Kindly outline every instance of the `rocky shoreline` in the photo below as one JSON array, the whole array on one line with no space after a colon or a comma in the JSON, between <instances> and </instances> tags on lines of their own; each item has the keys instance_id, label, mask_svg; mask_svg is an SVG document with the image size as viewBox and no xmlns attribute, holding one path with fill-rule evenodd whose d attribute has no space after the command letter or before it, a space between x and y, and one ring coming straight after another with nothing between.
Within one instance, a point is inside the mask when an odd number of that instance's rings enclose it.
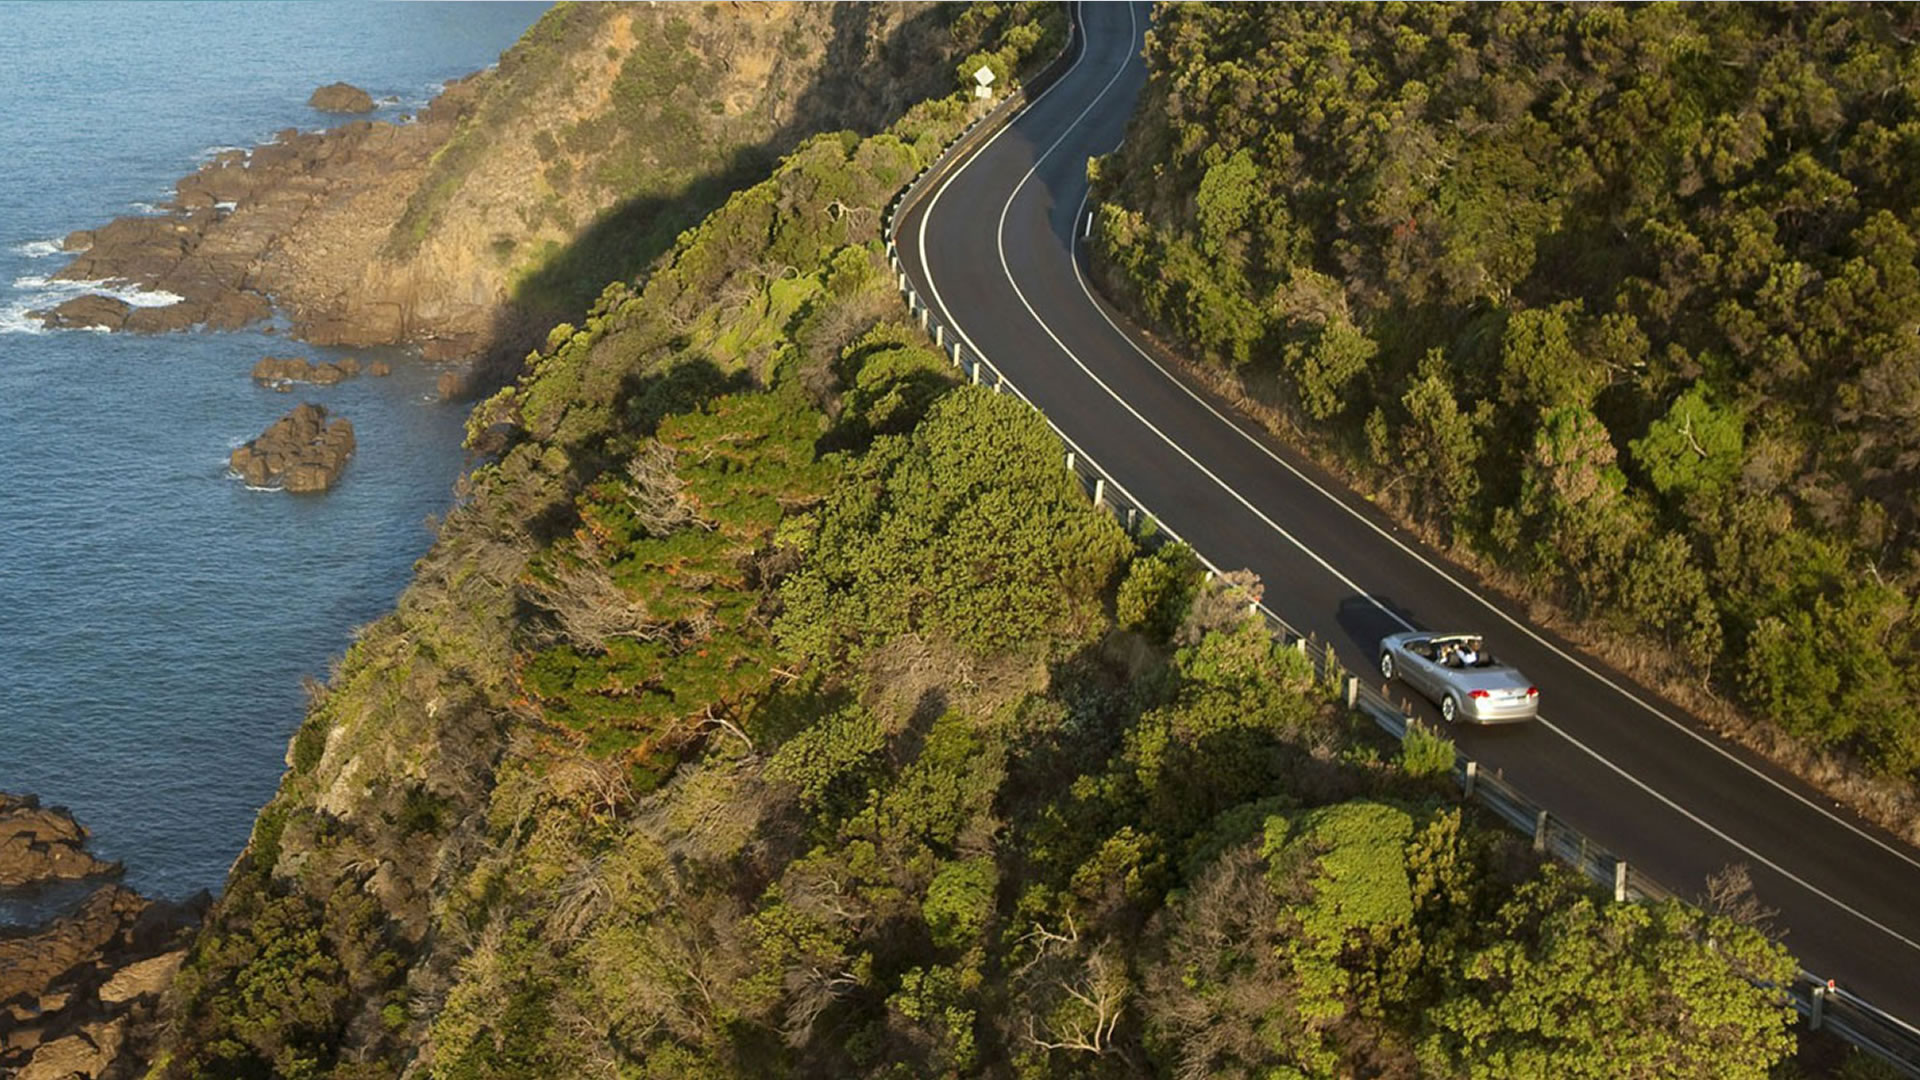
<instances>
[{"instance_id":1,"label":"rocky shoreline","mask_svg":"<svg viewBox=\"0 0 1920 1080\"><path fill-rule=\"evenodd\" d=\"M205 891L184 902L152 901L117 883L105 882L68 910L33 928L0 927L0 1075L22 1080L114 1080L137 1075L155 1036L161 998L184 960L190 936L212 901ZM0 794L0 888L18 889L118 875L121 865L99 859L84 850L89 834L65 809L41 807L34 797Z\"/></svg>"},{"instance_id":2,"label":"rocky shoreline","mask_svg":"<svg viewBox=\"0 0 1920 1080\"><path fill-rule=\"evenodd\" d=\"M165 305L139 306L105 292L89 293L31 313L50 328L94 328L138 332L240 328L265 320L277 309L289 317L292 335L317 345L417 345L432 360L466 356L481 345L499 296L448 298L440 289L373 280L376 242L353 224L395 219L407 192L471 110L477 95L474 76L450 85L417 117L401 124L358 120L315 134L286 129L264 146L222 153L180 181L158 215L127 216L67 235L62 246L75 257L53 277L73 282L107 282L180 297ZM357 111L357 89L339 84L315 92L330 111Z\"/></svg>"},{"instance_id":3,"label":"rocky shoreline","mask_svg":"<svg viewBox=\"0 0 1920 1080\"><path fill-rule=\"evenodd\" d=\"M120 863L98 860L84 849L91 834L61 807L42 807L36 797L0 793L0 888L15 888L49 882L116 874L121 870Z\"/></svg>"}]
</instances>

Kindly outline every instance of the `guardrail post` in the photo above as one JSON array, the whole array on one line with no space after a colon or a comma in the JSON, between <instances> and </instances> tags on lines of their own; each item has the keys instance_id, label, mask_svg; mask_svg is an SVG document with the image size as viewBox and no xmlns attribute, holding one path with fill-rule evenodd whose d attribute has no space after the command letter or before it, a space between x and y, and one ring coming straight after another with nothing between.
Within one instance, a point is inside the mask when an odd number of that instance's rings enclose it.
<instances>
[{"instance_id":1,"label":"guardrail post","mask_svg":"<svg viewBox=\"0 0 1920 1080\"><path fill-rule=\"evenodd\" d=\"M1808 1021L1808 1027L1810 1031L1817 1031L1822 1028L1824 1021L1825 1002L1828 991L1827 985L1816 985L1813 989L1811 996L1811 1006Z\"/></svg>"},{"instance_id":2,"label":"guardrail post","mask_svg":"<svg viewBox=\"0 0 1920 1080\"><path fill-rule=\"evenodd\" d=\"M1345 698L1346 708L1350 711L1356 709L1358 693L1358 682L1357 677L1350 676L1346 679Z\"/></svg>"},{"instance_id":3,"label":"guardrail post","mask_svg":"<svg viewBox=\"0 0 1920 1080\"><path fill-rule=\"evenodd\" d=\"M1466 763L1463 784L1463 793L1466 798L1472 798L1475 793L1479 768L1476 760L1469 759Z\"/></svg>"},{"instance_id":4,"label":"guardrail post","mask_svg":"<svg viewBox=\"0 0 1920 1080\"><path fill-rule=\"evenodd\" d=\"M1129 506L1126 511L1125 530L1131 534L1137 531L1137 508Z\"/></svg>"},{"instance_id":5,"label":"guardrail post","mask_svg":"<svg viewBox=\"0 0 1920 1080\"><path fill-rule=\"evenodd\" d=\"M1074 471L1076 459L1076 454L1072 451L1068 451L1065 456L1065 464L1066 470L1070 472Z\"/></svg>"},{"instance_id":6,"label":"guardrail post","mask_svg":"<svg viewBox=\"0 0 1920 1080\"><path fill-rule=\"evenodd\" d=\"M1614 898L1616 902L1625 902L1627 898L1628 864L1625 860L1616 859L1614 870Z\"/></svg>"},{"instance_id":7,"label":"guardrail post","mask_svg":"<svg viewBox=\"0 0 1920 1080\"><path fill-rule=\"evenodd\" d=\"M981 361L976 360L972 367L971 374L971 380L974 385L979 385L981 382L981 372L984 365Z\"/></svg>"},{"instance_id":8,"label":"guardrail post","mask_svg":"<svg viewBox=\"0 0 1920 1080\"><path fill-rule=\"evenodd\" d=\"M955 366L958 367L963 366L962 347L959 342L955 342L952 347L952 359Z\"/></svg>"},{"instance_id":9,"label":"guardrail post","mask_svg":"<svg viewBox=\"0 0 1920 1080\"><path fill-rule=\"evenodd\" d=\"M1546 843L1549 824L1549 814L1546 810L1542 810L1537 813L1533 842L1533 850L1537 853L1544 854L1546 850Z\"/></svg>"},{"instance_id":10,"label":"guardrail post","mask_svg":"<svg viewBox=\"0 0 1920 1080\"><path fill-rule=\"evenodd\" d=\"M1093 503L1095 507L1103 507L1105 504L1105 496L1106 480L1102 477L1096 478L1093 496Z\"/></svg>"},{"instance_id":11,"label":"guardrail post","mask_svg":"<svg viewBox=\"0 0 1920 1080\"><path fill-rule=\"evenodd\" d=\"M923 306L918 308L919 320L920 328L925 331L929 328L929 311Z\"/></svg>"},{"instance_id":12,"label":"guardrail post","mask_svg":"<svg viewBox=\"0 0 1920 1080\"><path fill-rule=\"evenodd\" d=\"M909 292L909 284L907 274L901 273L898 279L898 287L903 294Z\"/></svg>"},{"instance_id":13,"label":"guardrail post","mask_svg":"<svg viewBox=\"0 0 1920 1080\"><path fill-rule=\"evenodd\" d=\"M944 324L934 326L934 339L936 347L940 348L944 348Z\"/></svg>"}]
</instances>

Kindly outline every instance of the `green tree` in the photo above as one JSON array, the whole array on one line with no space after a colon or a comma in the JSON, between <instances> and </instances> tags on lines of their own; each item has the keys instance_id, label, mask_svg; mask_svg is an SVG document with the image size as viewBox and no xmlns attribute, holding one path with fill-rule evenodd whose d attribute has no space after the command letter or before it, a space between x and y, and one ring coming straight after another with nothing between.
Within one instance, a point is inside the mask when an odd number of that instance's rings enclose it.
<instances>
[{"instance_id":1,"label":"green tree","mask_svg":"<svg viewBox=\"0 0 1920 1080\"><path fill-rule=\"evenodd\" d=\"M1707 386L1696 382L1676 399L1663 417L1651 425L1646 436L1630 444L1634 460L1660 493L1684 496L1697 492L1718 493L1737 475L1744 452L1743 420L1737 411L1715 405Z\"/></svg>"},{"instance_id":2,"label":"green tree","mask_svg":"<svg viewBox=\"0 0 1920 1080\"><path fill-rule=\"evenodd\" d=\"M1606 904L1579 893L1561 874L1524 885L1498 916L1504 937L1461 958L1456 989L1424 1013L1429 1034L1421 1045L1421 1059L1431 1070L1477 1077L1536 1075L1601 1078L1625 1075L1761 1078L1793 1047L1793 1011L1782 996L1755 987L1789 982L1796 968L1789 954L1754 930L1668 901L1652 904Z\"/></svg>"}]
</instances>

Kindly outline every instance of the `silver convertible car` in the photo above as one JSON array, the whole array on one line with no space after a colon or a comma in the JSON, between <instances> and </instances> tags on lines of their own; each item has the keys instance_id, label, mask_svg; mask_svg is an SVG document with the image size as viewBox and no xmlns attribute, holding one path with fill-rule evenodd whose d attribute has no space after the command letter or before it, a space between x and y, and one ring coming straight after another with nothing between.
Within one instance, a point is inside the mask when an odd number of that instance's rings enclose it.
<instances>
[{"instance_id":1,"label":"silver convertible car","mask_svg":"<svg viewBox=\"0 0 1920 1080\"><path fill-rule=\"evenodd\" d=\"M1381 641L1380 671L1387 679L1399 678L1438 704L1444 720L1494 724L1524 721L1536 717L1540 692L1517 670L1488 654L1479 635L1459 633L1437 634L1417 631L1390 635Z\"/></svg>"}]
</instances>

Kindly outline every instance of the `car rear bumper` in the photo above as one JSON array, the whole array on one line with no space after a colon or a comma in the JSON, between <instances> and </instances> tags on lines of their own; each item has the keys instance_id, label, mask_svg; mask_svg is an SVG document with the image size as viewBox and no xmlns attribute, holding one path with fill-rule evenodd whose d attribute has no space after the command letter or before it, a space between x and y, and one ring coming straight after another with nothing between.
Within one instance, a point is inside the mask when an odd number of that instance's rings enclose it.
<instances>
[{"instance_id":1,"label":"car rear bumper","mask_svg":"<svg viewBox=\"0 0 1920 1080\"><path fill-rule=\"evenodd\" d=\"M1536 718L1538 710L1538 700L1536 696L1515 702L1467 698L1459 702L1458 718L1465 722L1490 725L1524 722Z\"/></svg>"}]
</instances>

